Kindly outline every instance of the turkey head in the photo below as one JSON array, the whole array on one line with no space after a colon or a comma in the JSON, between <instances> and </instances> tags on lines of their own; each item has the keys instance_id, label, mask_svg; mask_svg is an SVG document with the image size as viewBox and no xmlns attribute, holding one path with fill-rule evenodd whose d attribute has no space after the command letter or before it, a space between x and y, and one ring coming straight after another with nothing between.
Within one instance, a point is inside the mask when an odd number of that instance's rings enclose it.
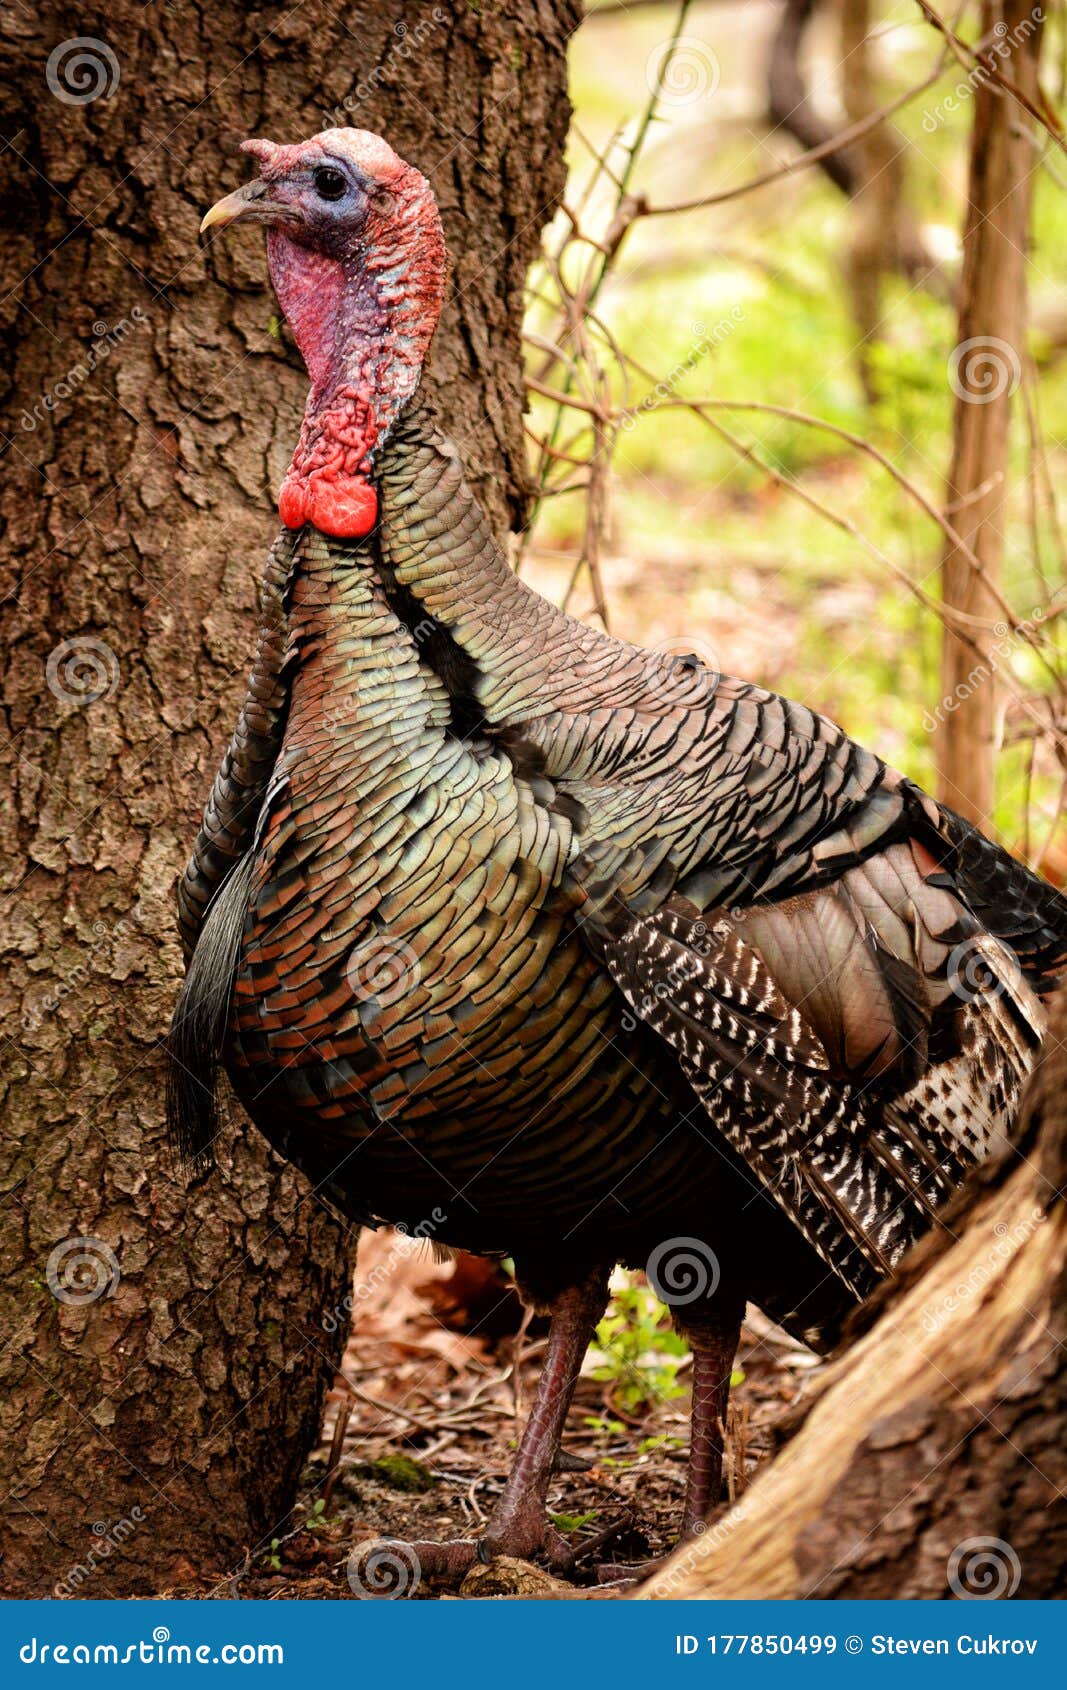
<instances>
[{"instance_id":1,"label":"turkey head","mask_svg":"<svg viewBox=\"0 0 1067 1690\"><path fill-rule=\"evenodd\" d=\"M217 203L204 217L201 233L243 220L266 225L270 278L312 381L300 438L279 496L279 514L286 527L297 529L309 522L326 535L355 539L369 534L377 519L377 497L372 480L374 461L398 415L415 391L441 310L447 260L440 218L429 182L376 134L348 128L327 130L298 145L280 145L264 139L247 140L242 147L260 163L259 177Z\"/></svg>"}]
</instances>

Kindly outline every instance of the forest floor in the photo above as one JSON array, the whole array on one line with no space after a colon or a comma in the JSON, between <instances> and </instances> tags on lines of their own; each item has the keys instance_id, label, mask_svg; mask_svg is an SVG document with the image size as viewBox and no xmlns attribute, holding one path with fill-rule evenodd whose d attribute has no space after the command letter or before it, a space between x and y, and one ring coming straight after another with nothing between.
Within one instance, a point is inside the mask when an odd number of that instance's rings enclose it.
<instances>
[{"instance_id":1,"label":"forest floor","mask_svg":"<svg viewBox=\"0 0 1067 1690\"><path fill-rule=\"evenodd\" d=\"M544 1322L523 1323L523 1310L504 1275L468 1258L437 1264L427 1248L385 1233L363 1236L356 1279L356 1316L342 1371L328 1399L320 1443L303 1474L300 1499L286 1531L213 1591L242 1599L334 1599L366 1595L366 1563L352 1550L376 1539L445 1539L479 1535L504 1482L535 1387L544 1347ZM666 1553L674 1542L684 1487L688 1429L688 1361L675 1354L665 1368L653 1324L643 1331L650 1352L620 1369L595 1348L586 1362L568 1422L564 1449L589 1467L560 1474L549 1491L549 1507L558 1530L580 1551L573 1575L561 1583L519 1562L478 1569L463 1586L430 1579L402 1555L384 1571L374 1592L424 1599L492 1595L581 1596L596 1592L598 1561L631 1562ZM740 1346L728 1429L725 1510L771 1450L773 1425L802 1389L816 1359L752 1310ZM581 1545L612 1526L611 1540L583 1559Z\"/></svg>"}]
</instances>

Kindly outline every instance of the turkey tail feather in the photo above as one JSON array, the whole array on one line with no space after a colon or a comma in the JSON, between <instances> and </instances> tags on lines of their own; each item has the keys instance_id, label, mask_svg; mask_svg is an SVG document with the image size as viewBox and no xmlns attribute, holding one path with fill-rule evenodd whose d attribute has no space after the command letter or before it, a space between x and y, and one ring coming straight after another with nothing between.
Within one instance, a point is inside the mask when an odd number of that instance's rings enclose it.
<instances>
[{"instance_id":1,"label":"turkey tail feather","mask_svg":"<svg viewBox=\"0 0 1067 1690\"><path fill-rule=\"evenodd\" d=\"M240 859L212 901L202 925L170 1027L167 1041L168 1065L166 1112L170 1142L182 1163L198 1172L214 1165L213 1145L218 1131L217 1087L255 855L251 850Z\"/></svg>"},{"instance_id":2,"label":"turkey tail feather","mask_svg":"<svg viewBox=\"0 0 1067 1690\"><path fill-rule=\"evenodd\" d=\"M1041 995L1047 994L1059 984L1067 967L1067 902L1062 893L1030 871L965 820L943 806L946 830L959 855L954 884L985 929L1011 949L1030 986Z\"/></svg>"}]
</instances>

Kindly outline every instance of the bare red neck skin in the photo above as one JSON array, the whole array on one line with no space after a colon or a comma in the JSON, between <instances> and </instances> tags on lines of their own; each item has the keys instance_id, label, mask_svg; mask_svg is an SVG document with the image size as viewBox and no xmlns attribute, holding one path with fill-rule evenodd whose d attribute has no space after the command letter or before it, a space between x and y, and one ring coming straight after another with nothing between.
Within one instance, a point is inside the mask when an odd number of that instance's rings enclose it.
<instances>
[{"instance_id":1,"label":"bare red neck skin","mask_svg":"<svg viewBox=\"0 0 1067 1690\"><path fill-rule=\"evenodd\" d=\"M280 228L270 229L267 240L271 280L306 364L312 383L298 444L278 498L281 520L289 529L309 524L337 538L361 538L374 529L378 500L371 478L374 455L416 388L440 311L445 279L445 249L436 207L426 181L414 170L404 166L389 187L390 205L386 215L371 208L353 251L334 257L295 241Z\"/></svg>"}]
</instances>

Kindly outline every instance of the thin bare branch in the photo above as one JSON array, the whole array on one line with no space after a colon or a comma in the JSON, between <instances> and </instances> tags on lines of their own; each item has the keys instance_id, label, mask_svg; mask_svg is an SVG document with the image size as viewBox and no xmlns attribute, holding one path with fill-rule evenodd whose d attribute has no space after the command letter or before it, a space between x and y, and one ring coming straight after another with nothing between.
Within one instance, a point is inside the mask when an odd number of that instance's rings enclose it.
<instances>
[{"instance_id":1,"label":"thin bare branch","mask_svg":"<svg viewBox=\"0 0 1067 1690\"><path fill-rule=\"evenodd\" d=\"M1067 145L1061 125L1050 100L1038 82L1037 89L1038 100L1034 101L1011 79L1006 76L995 61L996 42L983 41L973 47L962 39L926 0L915 0L925 18L947 41L961 64L972 74L979 66L990 80L1017 102L1035 121L1045 129L1058 147L1067 154Z\"/></svg>"},{"instance_id":2,"label":"thin bare branch","mask_svg":"<svg viewBox=\"0 0 1067 1690\"><path fill-rule=\"evenodd\" d=\"M861 121L851 125L834 136L783 165L755 177L737 187L689 200L663 205L651 205L642 199L637 202L640 216L662 216L723 204L788 177L809 166L818 163L831 153L850 146L891 117L935 84L943 74L948 56L947 48L928 76L905 92Z\"/></svg>"}]
</instances>

